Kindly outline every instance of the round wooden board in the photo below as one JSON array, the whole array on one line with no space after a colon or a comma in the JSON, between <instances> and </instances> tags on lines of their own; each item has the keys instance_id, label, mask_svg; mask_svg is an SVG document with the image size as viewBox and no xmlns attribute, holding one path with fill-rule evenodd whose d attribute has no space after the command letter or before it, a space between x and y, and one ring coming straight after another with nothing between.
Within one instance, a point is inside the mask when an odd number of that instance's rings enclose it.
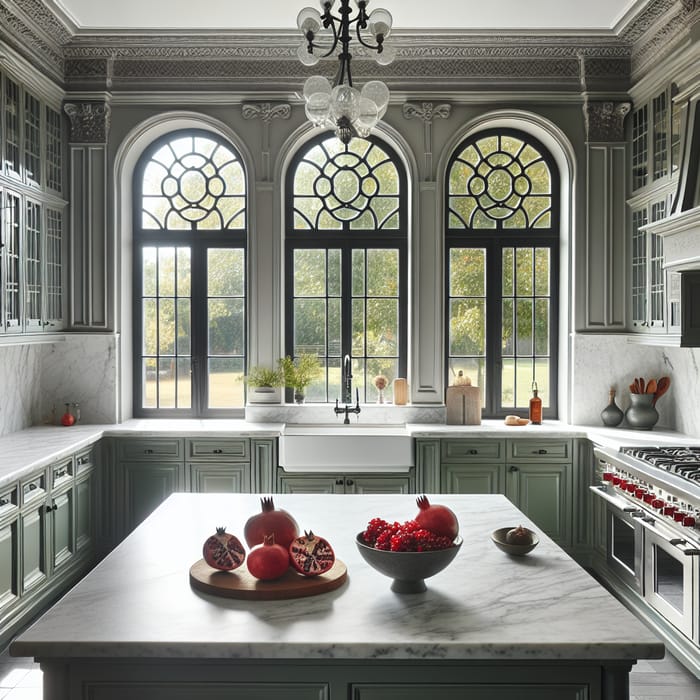
<instances>
[{"instance_id":1,"label":"round wooden board","mask_svg":"<svg viewBox=\"0 0 700 700\"><path fill-rule=\"evenodd\" d=\"M191 586L200 591L217 596L253 600L276 600L312 596L331 591L341 586L347 578L347 567L341 560L336 560L332 568L324 574L313 577L306 577L297 573L291 568L279 579L272 581L261 581L250 575L245 562L235 571L217 571L210 566L201 558L190 569L189 573Z\"/></svg>"}]
</instances>

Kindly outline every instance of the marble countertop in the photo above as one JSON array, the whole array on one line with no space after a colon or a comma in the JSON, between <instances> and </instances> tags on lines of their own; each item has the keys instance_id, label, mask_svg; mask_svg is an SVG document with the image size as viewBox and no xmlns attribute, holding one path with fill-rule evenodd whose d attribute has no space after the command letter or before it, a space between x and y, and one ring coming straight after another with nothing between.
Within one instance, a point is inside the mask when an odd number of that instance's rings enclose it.
<instances>
[{"instance_id":1,"label":"marble countertop","mask_svg":"<svg viewBox=\"0 0 700 700\"><path fill-rule=\"evenodd\" d=\"M348 580L336 591L294 601L248 601L215 597L190 588L189 567L201 558L201 545L217 525L225 524L228 531L241 537L245 520L260 509L258 496L247 494L174 494L64 597L11 644L11 655L39 657L280 658L475 659L578 660L662 658L665 646L655 636L542 532L538 547L526 557L510 557L496 548L489 538L493 529L521 524L536 527L502 495L445 495L440 498L457 513L465 544L449 567L427 581L428 591L404 596L390 591L391 580L372 569L360 556L353 538L374 515L403 521L416 515L415 495L275 495L275 505L292 513L302 529L311 529L327 538L348 569Z\"/></svg>"},{"instance_id":2,"label":"marble countertop","mask_svg":"<svg viewBox=\"0 0 700 700\"><path fill-rule=\"evenodd\" d=\"M30 428L0 437L0 487L36 469L63 458L96 442L105 436L172 437L194 436L201 437L277 437L283 435L285 423L255 423L244 420L204 419L131 419L120 424L98 425L79 424L70 427L42 425ZM700 439L667 430L642 431L596 426L576 426L557 421L544 421L542 425L506 426L502 420L485 420L479 425L468 426L439 424L406 424L402 426L387 424L388 430L393 433L399 431L416 438L462 437L467 438L587 438L600 445L616 449L623 445L647 445L651 444L688 445L700 443ZM375 434L379 427L375 424L354 423L347 427L355 436L366 428L368 434ZM334 434L339 434L346 428L341 424L325 424L321 427L313 426L316 431L325 429Z\"/></svg>"}]
</instances>

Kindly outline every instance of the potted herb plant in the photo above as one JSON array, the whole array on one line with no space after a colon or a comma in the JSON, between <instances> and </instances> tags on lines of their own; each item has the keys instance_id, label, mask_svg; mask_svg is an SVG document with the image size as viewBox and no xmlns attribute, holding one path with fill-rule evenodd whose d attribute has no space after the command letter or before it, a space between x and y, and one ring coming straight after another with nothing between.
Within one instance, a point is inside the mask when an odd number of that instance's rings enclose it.
<instances>
[{"instance_id":1,"label":"potted herb plant","mask_svg":"<svg viewBox=\"0 0 700 700\"><path fill-rule=\"evenodd\" d=\"M287 355L279 360L280 371L284 379L284 385L289 388L293 389L295 402L300 404L304 402L306 390L309 385L321 372L321 365L318 356L314 354L300 354L297 358L293 358Z\"/></svg>"},{"instance_id":2,"label":"potted herb plant","mask_svg":"<svg viewBox=\"0 0 700 700\"><path fill-rule=\"evenodd\" d=\"M280 369L274 369L266 367L256 366L252 366L245 378L246 383L250 389L248 399L250 403L278 403L280 399L278 390L276 389L285 385L284 377Z\"/></svg>"}]
</instances>

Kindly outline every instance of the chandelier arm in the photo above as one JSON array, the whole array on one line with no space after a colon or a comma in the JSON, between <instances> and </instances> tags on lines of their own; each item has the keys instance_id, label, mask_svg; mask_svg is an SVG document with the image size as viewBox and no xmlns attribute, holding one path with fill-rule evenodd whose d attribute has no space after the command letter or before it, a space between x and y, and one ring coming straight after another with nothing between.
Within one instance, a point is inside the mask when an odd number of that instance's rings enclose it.
<instances>
[{"instance_id":1,"label":"chandelier arm","mask_svg":"<svg viewBox=\"0 0 700 700\"><path fill-rule=\"evenodd\" d=\"M377 53L381 53L383 46L383 35L377 35L377 44L371 44L364 40L361 34L361 27L359 22L357 22L356 27L356 36L359 43L366 48L377 51Z\"/></svg>"}]
</instances>

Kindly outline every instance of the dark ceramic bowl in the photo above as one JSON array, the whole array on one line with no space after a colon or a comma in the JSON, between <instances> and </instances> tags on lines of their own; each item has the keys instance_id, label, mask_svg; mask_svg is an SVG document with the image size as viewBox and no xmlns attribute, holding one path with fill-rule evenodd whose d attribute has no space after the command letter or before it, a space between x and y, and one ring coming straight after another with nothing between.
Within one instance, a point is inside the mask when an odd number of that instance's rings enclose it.
<instances>
[{"instance_id":1,"label":"dark ceramic bowl","mask_svg":"<svg viewBox=\"0 0 700 700\"><path fill-rule=\"evenodd\" d=\"M496 546L507 554L519 556L524 555L532 551L539 543L539 539L536 533L524 527L531 535L533 539L532 543L528 544L511 544L506 541L506 536L507 532L517 526L511 526L498 529L494 531L491 536L492 540Z\"/></svg>"},{"instance_id":2,"label":"dark ceramic bowl","mask_svg":"<svg viewBox=\"0 0 700 700\"><path fill-rule=\"evenodd\" d=\"M397 593L418 593L427 590L424 579L428 578L442 571L455 557L459 551L463 541L459 535L455 540L453 546L446 549L421 552L395 552L376 549L365 544L362 539L362 532L356 536L356 543L360 553L367 563L379 572L393 579L391 590Z\"/></svg>"}]
</instances>

